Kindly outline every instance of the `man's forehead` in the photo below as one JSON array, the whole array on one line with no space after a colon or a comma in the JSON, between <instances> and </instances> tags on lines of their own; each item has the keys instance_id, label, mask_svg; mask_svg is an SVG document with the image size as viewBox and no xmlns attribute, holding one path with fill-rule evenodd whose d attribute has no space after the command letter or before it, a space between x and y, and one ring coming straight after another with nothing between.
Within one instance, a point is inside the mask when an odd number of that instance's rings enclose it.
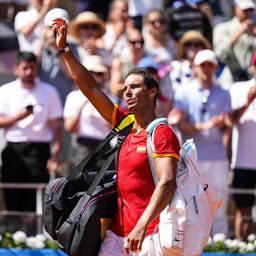
<instances>
[{"instance_id":1,"label":"man's forehead","mask_svg":"<svg viewBox=\"0 0 256 256\"><path fill-rule=\"evenodd\" d=\"M127 77L126 78L124 82L124 85L128 86L126 85L137 84L141 84L143 81L143 77L141 75L135 74L131 74Z\"/></svg>"}]
</instances>

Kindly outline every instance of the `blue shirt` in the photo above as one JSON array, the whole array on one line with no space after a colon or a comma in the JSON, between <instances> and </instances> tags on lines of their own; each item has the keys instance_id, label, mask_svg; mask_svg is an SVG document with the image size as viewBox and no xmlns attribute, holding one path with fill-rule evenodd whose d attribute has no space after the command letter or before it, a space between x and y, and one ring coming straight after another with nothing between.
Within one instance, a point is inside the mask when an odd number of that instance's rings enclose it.
<instances>
[{"instance_id":1,"label":"blue shirt","mask_svg":"<svg viewBox=\"0 0 256 256\"><path fill-rule=\"evenodd\" d=\"M187 113L187 121L190 123L205 122L213 117L222 113L228 113L232 111L231 104L231 98L229 92L225 90L215 83L206 95L205 90L201 87L197 80L193 80L192 82L188 84L183 86L179 89L175 95L175 107ZM194 139L198 154L198 160L204 160L208 161L215 160L222 160L226 159L226 151L222 141L223 139L223 130L216 128L202 131L188 134L182 134L182 140L184 141L187 139L192 138Z\"/></svg>"}]
</instances>

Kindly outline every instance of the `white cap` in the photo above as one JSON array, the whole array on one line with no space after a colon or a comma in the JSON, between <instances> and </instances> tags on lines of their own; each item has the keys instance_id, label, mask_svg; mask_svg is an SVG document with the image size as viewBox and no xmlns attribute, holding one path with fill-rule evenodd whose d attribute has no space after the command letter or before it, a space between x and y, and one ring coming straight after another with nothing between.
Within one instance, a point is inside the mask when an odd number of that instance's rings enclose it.
<instances>
[{"instance_id":1,"label":"white cap","mask_svg":"<svg viewBox=\"0 0 256 256\"><path fill-rule=\"evenodd\" d=\"M235 0L235 4L242 10L253 9L255 9L256 6L254 0Z\"/></svg>"},{"instance_id":2,"label":"white cap","mask_svg":"<svg viewBox=\"0 0 256 256\"><path fill-rule=\"evenodd\" d=\"M216 66L218 66L218 62L217 58L215 54L212 50L206 49L202 50L200 50L196 55L194 60L194 64L196 65L200 65L205 62L210 62L214 64Z\"/></svg>"},{"instance_id":3,"label":"white cap","mask_svg":"<svg viewBox=\"0 0 256 256\"><path fill-rule=\"evenodd\" d=\"M89 71L95 72L106 73L107 71L107 69L103 62L103 60L101 56L95 55L87 55L82 63Z\"/></svg>"},{"instance_id":4,"label":"white cap","mask_svg":"<svg viewBox=\"0 0 256 256\"><path fill-rule=\"evenodd\" d=\"M54 8L50 10L49 10L46 14L44 18L44 25L47 26L51 26L53 22L53 20L57 18L61 18L65 20L66 20L67 23L69 23L69 16L68 12L64 9L60 8Z\"/></svg>"}]
</instances>

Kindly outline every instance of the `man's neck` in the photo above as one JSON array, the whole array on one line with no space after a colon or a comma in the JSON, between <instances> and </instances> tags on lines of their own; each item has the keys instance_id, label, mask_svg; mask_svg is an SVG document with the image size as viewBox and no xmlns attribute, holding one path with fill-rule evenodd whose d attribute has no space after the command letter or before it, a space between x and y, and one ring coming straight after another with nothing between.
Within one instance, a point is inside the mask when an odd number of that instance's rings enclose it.
<instances>
[{"instance_id":1,"label":"man's neck","mask_svg":"<svg viewBox=\"0 0 256 256\"><path fill-rule=\"evenodd\" d=\"M213 85L213 81L211 80L204 81L200 80L198 80L200 84L203 89L211 89Z\"/></svg>"},{"instance_id":2,"label":"man's neck","mask_svg":"<svg viewBox=\"0 0 256 256\"><path fill-rule=\"evenodd\" d=\"M31 83L22 82L21 80L21 84L22 88L29 89L33 89L35 87L36 83L35 82Z\"/></svg>"}]
</instances>

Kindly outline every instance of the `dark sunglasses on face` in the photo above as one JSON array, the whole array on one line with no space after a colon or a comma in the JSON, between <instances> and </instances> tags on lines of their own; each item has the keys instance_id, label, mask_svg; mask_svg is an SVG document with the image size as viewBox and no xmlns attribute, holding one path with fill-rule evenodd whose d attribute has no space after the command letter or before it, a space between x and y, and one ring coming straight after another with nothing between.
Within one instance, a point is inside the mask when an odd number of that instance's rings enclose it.
<instances>
[{"instance_id":1,"label":"dark sunglasses on face","mask_svg":"<svg viewBox=\"0 0 256 256\"><path fill-rule=\"evenodd\" d=\"M135 41L130 41L128 42L134 46L138 45L143 46L144 44L144 40L133 40Z\"/></svg>"},{"instance_id":2,"label":"dark sunglasses on face","mask_svg":"<svg viewBox=\"0 0 256 256\"><path fill-rule=\"evenodd\" d=\"M78 26L83 29L87 30L91 29L92 30L98 30L99 26L96 24L85 24Z\"/></svg>"},{"instance_id":3,"label":"dark sunglasses on face","mask_svg":"<svg viewBox=\"0 0 256 256\"><path fill-rule=\"evenodd\" d=\"M200 48L204 48L204 47L203 43L197 42L188 41L187 43L186 41L185 45L184 43L185 47L191 47Z\"/></svg>"}]
</instances>

